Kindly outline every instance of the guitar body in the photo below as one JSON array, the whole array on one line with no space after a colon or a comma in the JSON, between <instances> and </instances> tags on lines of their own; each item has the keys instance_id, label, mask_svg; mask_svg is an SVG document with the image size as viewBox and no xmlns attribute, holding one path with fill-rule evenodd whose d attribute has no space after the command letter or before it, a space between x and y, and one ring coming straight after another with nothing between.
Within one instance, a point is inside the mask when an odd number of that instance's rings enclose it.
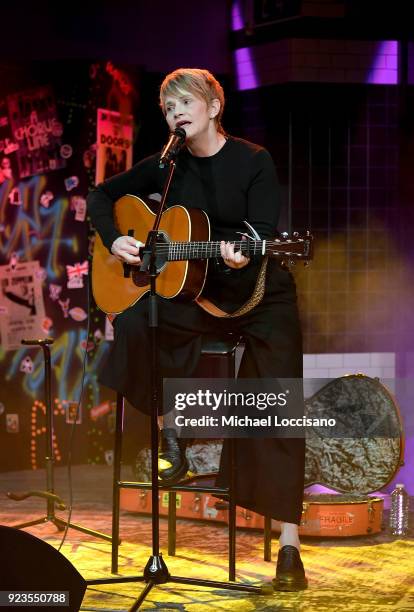
<instances>
[{"instance_id":1,"label":"guitar body","mask_svg":"<svg viewBox=\"0 0 414 612\"><path fill-rule=\"evenodd\" d=\"M93 256L92 271L92 289L95 301L99 308L107 314L119 314L142 298L150 289L149 279L146 274L139 272L138 266L126 266L130 273L126 277L124 264L114 257L103 244L98 234L96 234ZM204 286L207 272L208 259L192 259L185 261L168 261L160 255L157 259L157 267L160 271L157 281L157 294L164 298L192 300L199 296ZM210 241L210 225L207 215L201 209L187 209L181 206L172 206L162 214L159 231L162 232L162 243L166 244L171 241ZM114 205L114 217L116 226L122 235L131 235L145 244L148 233L153 227L155 215L149 207L137 196L127 195L118 200Z\"/></svg>"}]
</instances>

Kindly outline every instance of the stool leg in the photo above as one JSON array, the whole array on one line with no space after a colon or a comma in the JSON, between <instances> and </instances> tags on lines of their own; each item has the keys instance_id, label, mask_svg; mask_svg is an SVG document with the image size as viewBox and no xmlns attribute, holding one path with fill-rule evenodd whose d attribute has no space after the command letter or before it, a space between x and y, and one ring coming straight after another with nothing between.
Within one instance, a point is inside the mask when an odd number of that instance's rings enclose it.
<instances>
[{"instance_id":1,"label":"stool leg","mask_svg":"<svg viewBox=\"0 0 414 612\"><path fill-rule=\"evenodd\" d=\"M45 369L45 377L44 382L46 410L46 455L45 462L47 482L47 491L54 494L54 460L55 462L53 444L54 428L51 383L51 354L49 345L46 344L42 346L44 355ZM47 516L48 520L54 521L55 517L55 504L52 498L48 497L47 500Z\"/></svg>"},{"instance_id":2,"label":"stool leg","mask_svg":"<svg viewBox=\"0 0 414 612\"><path fill-rule=\"evenodd\" d=\"M271 561L271 517L265 515L264 520L264 561Z\"/></svg>"},{"instance_id":3,"label":"stool leg","mask_svg":"<svg viewBox=\"0 0 414 612\"><path fill-rule=\"evenodd\" d=\"M172 556L176 556L176 505L177 495L175 491L170 491L168 495L168 555Z\"/></svg>"},{"instance_id":4,"label":"stool leg","mask_svg":"<svg viewBox=\"0 0 414 612\"><path fill-rule=\"evenodd\" d=\"M235 439L229 439L230 447L229 449L230 459L229 490L229 512L228 516L229 524L229 581L235 581L236 577L236 507L235 500L236 478ZM227 375L230 379L235 377L235 349L232 352L227 354Z\"/></svg>"},{"instance_id":5,"label":"stool leg","mask_svg":"<svg viewBox=\"0 0 414 612\"><path fill-rule=\"evenodd\" d=\"M235 581L236 567L236 506L234 497L235 491L235 472L236 468L235 461L235 443L234 439L230 439L230 467L229 490L228 520L229 522L229 581Z\"/></svg>"},{"instance_id":6,"label":"stool leg","mask_svg":"<svg viewBox=\"0 0 414 612\"><path fill-rule=\"evenodd\" d=\"M113 498L112 521L112 556L111 573L117 573L118 571L119 528L120 514L120 488L119 483L121 479L122 440L124 415L124 399L122 395L118 393L116 401L115 429L113 475Z\"/></svg>"}]
</instances>

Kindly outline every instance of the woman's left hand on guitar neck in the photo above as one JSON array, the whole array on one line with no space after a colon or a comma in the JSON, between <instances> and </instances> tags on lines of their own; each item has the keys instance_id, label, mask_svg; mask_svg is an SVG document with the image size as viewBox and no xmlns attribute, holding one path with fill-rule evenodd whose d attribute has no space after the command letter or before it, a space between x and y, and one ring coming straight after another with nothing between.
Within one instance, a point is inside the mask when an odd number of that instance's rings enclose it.
<instances>
[{"instance_id":1,"label":"woman's left hand on guitar neck","mask_svg":"<svg viewBox=\"0 0 414 612\"><path fill-rule=\"evenodd\" d=\"M229 242L221 241L220 248L221 254L225 263L229 268L238 269L245 267L250 261L250 258L246 257L239 251L234 252L234 245ZM244 236L242 239L245 240Z\"/></svg>"}]
</instances>

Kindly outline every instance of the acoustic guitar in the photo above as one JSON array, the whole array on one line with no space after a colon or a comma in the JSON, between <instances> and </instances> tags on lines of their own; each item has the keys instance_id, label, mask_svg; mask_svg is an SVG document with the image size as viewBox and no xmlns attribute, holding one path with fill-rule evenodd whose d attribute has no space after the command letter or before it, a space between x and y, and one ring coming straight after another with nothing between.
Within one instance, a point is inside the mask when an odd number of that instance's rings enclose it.
<instances>
[{"instance_id":1,"label":"acoustic guitar","mask_svg":"<svg viewBox=\"0 0 414 612\"><path fill-rule=\"evenodd\" d=\"M157 294L168 299L195 300L202 292L206 278L209 258L221 257L219 241L210 241L210 224L207 214L200 209L187 209L182 206L177 205L166 209L161 218L159 230L156 264L159 275L157 279ZM123 264L109 252L98 235L96 235L93 254L92 269L92 288L95 301L99 308L107 314L119 314L142 298L151 289L148 274L139 270L140 266ZM303 237L295 233L292 238L283 237L272 240L258 240L250 238L234 242L236 250L240 250L246 256L260 254L290 261L298 259L306 262L312 258L312 237L308 231ZM114 219L117 228L122 235L129 235L144 243L149 232L153 226L155 214L146 203L136 196L126 194L114 203Z\"/></svg>"}]
</instances>

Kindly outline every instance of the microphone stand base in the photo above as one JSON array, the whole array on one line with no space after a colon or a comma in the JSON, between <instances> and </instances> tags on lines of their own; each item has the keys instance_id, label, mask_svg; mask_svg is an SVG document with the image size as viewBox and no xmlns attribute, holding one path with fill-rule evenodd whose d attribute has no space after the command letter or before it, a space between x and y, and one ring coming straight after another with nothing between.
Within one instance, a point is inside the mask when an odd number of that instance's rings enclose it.
<instances>
[{"instance_id":1,"label":"microphone stand base","mask_svg":"<svg viewBox=\"0 0 414 612\"><path fill-rule=\"evenodd\" d=\"M148 582L150 581L155 584L159 584L166 583L170 578L170 574L166 564L161 554L157 556L152 555L148 560L143 572L144 580Z\"/></svg>"}]
</instances>

